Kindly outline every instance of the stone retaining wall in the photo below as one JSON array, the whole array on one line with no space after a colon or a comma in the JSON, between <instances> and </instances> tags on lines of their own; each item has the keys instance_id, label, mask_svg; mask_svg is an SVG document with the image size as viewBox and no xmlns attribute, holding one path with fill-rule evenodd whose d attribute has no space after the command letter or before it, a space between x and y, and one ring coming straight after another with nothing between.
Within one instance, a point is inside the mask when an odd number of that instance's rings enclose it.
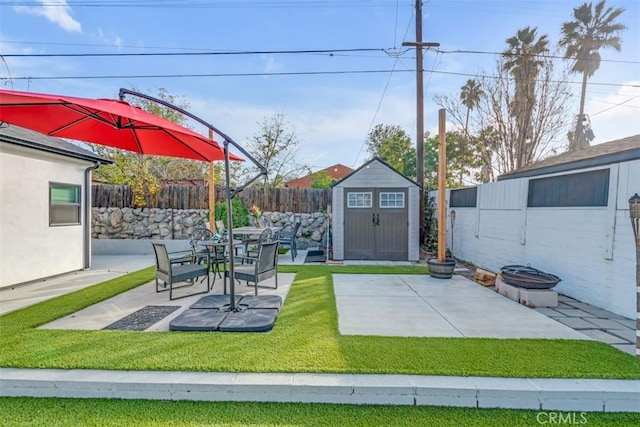
<instances>
[{"instance_id":1,"label":"stone retaining wall","mask_svg":"<svg viewBox=\"0 0 640 427\"><path fill-rule=\"evenodd\" d=\"M190 209L186 210L151 208L106 208L92 208L92 239L152 239L156 240L179 239L189 239L193 229L208 226L208 210ZM259 220L261 224L290 229L297 219L301 222L297 242L299 248L304 249L310 246L324 246L326 232L330 224L325 214L321 212L312 213L272 212L264 212ZM253 224L253 218L249 219Z\"/></svg>"}]
</instances>

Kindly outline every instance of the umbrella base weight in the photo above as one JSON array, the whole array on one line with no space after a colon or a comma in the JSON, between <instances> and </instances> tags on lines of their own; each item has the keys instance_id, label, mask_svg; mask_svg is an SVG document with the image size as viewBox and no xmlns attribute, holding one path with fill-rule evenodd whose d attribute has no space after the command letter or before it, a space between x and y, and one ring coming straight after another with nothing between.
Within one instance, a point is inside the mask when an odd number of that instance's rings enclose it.
<instances>
[{"instance_id":1,"label":"umbrella base weight","mask_svg":"<svg viewBox=\"0 0 640 427\"><path fill-rule=\"evenodd\" d=\"M203 297L170 322L169 329L173 331L209 331L232 332L266 332L272 330L282 305L281 297L272 295L256 296L236 296L235 311L230 311L229 296L219 295L212 295Z\"/></svg>"}]
</instances>

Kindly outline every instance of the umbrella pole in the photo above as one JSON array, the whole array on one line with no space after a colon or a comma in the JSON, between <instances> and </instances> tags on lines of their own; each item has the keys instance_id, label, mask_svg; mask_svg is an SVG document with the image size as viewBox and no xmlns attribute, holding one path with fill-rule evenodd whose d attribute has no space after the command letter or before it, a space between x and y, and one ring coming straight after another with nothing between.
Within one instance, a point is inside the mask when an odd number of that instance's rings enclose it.
<instances>
[{"instance_id":1,"label":"umbrella pole","mask_svg":"<svg viewBox=\"0 0 640 427\"><path fill-rule=\"evenodd\" d=\"M209 164L209 229L213 232L215 229L215 178L214 163L212 160ZM213 130L209 129L209 138L214 141L214 134Z\"/></svg>"},{"instance_id":2,"label":"umbrella pole","mask_svg":"<svg viewBox=\"0 0 640 427\"><path fill-rule=\"evenodd\" d=\"M229 257L229 268L228 273L230 288L229 286L230 294L230 300L229 311L236 311L235 298L234 267L234 255L233 234L232 211L232 203L230 183L229 149L229 143L225 138L223 145L224 145L225 163L226 192L227 214L228 243Z\"/></svg>"}]
</instances>

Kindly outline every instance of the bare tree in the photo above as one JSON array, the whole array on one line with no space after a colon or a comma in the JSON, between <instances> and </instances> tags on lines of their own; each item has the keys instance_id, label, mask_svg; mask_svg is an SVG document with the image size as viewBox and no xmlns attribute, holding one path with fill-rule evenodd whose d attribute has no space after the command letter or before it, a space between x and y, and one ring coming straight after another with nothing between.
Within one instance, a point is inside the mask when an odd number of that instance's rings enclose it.
<instances>
[{"instance_id":1,"label":"bare tree","mask_svg":"<svg viewBox=\"0 0 640 427\"><path fill-rule=\"evenodd\" d=\"M532 101L527 110L528 121L527 125L526 138L522 138L522 119L514 111L513 106L517 91L516 79L510 78L503 58L497 61L494 75L480 78L483 95L477 110L480 127L485 133L486 140L482 141L494 152L493 164L497 174L503 174L515 170L555 152L564 136L563 130L569 124L568 103L570 96L567 86L567 71L555 72L551 60L544 59L538 70L535 80L531 80L527 90Z\"/></svg>"},{"instance_id":2,"label":"bare tree","mask_svg":"<svg viewBox=\"0 0 640 427\"><path fill-rule=\"evenodd\" d=\"M265 118L260 124L260 129L258 133L249 139L247 148L251 155L267 169L268 173L263 182L264 189L284 186L285 182L295 178L309 168L305 165L300 163L296 158L299 148L299 143L294 130L289 129L284 114L278 113L269 118Z\"/></svg>"}]
</instances>

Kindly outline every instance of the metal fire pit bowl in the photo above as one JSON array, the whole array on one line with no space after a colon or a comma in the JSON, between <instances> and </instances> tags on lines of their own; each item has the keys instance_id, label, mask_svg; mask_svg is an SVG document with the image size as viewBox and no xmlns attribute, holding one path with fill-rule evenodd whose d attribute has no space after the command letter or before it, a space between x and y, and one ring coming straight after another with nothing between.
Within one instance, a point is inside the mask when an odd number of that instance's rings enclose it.
<instances>
[{"instance_id":1,"label":"metal fire pit bowl","mask_svg":"<svg viewBox=\"0 0 640 427\"><path fill-rule=\"evenodd\" d=\"M501 277L504 282L510 285L522 288L531 289L550 289L557 285L561 280L559 277L549 273L544 272L529 266L517 265L509 265L501 268Z\"/></svg>"}]
</instances>

